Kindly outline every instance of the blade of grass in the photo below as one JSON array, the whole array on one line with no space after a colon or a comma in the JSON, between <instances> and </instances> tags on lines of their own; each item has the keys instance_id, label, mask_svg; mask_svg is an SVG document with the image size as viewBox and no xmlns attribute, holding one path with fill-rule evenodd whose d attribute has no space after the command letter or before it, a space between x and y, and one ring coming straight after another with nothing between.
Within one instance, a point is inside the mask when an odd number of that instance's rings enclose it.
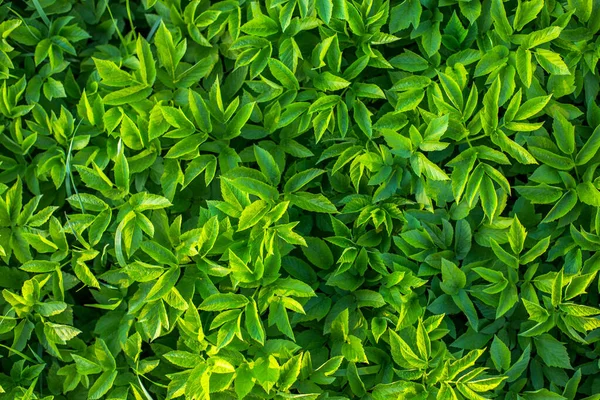
<instances>
[{"instance_id":1,"label":"blade of grass","mask_svg":"<svg viewBox=\"0 0 600 400\"><path fill-rule=\"evenodd\" d=\"M83 213L86 214L85 209L81 201L76 185L74 184L74 180L71 167L72 151L73 142L76 135L78 129L82 121L81 119L74 130L70 143L65 164L66 174L66 191L69 198L72 194L71 189L71 185L76 195Z\"/></svg>"},{"instance_id":2,"label":"blade of grass","mask_svg":"<svg viewBox=\"0 0 600 400\"><path fill-rule=\"evenodd\" d=\"M126 7L128 19L130 24L131 30L134 34L134 38L135 36L135 27L133 22L132 13L131 15L130 1L128 0L126 0Z\"/></svg>"},{"instance_id":3,"label":"blade of grass","mask_svg":"<svg viewBox=\"0 0 600 400\"><path fill-rule=\"evenodd\" d=\"M50 21L40 4L39 1L40 0L33 0L33 4L36 9L36 10L44 22L49 28L50 25Z\"/></svg>"},{"instance_id":4,"label":"blade of grass","mask_svg":"<svg viewBox=\"0 0 600 400\"><path fill-rule=\"evenodd\" d=\"M151 29L146 39L149 42L157 30L160 25L162 18L159 17L154 24Z\"/></svg>"},{"instance_id":5,"label":"blade of grass","mask_svg":"<svg viewBox=\"0 0 600 400\"><path fill-rule=\"evenodd\" d=\"M36 35L31 29L29 25L25 20L18 12L13 9L9 7L8 9L14 14L18 17L18 18L23 24L32 36L36 39L41 41L41 38Z\"/></svg>"},{"instance_id":6,"label":"blade of grass","mask_svg":"<svg viewBox=\"0 0 600 400\"><path fill-rule=\"evenodd\" d=\"M77 239L84 247L84 248L88 249L91 247L90 246L73 228L70 221L68 216L66 212L64 212L65 217L70 230Z\"/></svg>"},{"instance_id":7,"label":"blade of grass","mask_svg":"<svg viewBox=\"0 0 600 400\"><path fill-rule=\"evenodd\" d=\"M32 363L35 363L35 360L31 358L23 353L10 347L0 343L0 347L4 348L18 355L24 359Z\"/></svg>"},{"instance_id":8,"label":"blade of grass","mask_svg":"<svg viewBox=\"0 0 600 400\"><path fill-rule=\"evenodd\" d=\"M125 267L127 264L125 258L123 254L122 241L122 233L127 223L135 217L135 213L131 210L123 219L119 224L116 230L115 235L115 254L118 262L121 267Z\"/></svg>"},{"instance_id":9,"label":"blade of grass","mask_svg":"<svg viewBox=\"0 0 600 400\"><path fill-rule=\"evenodd\" d=\"M147 400L153 400L153 399L149 393L146 388L143 384L140 378L140 375L137 375L138 382ZM159 386L164 386L162 385L161 385L151 381L151 382L156 384ZM149 379L148 378L144 376L145 379Z\"/></svg>"},{"instance_id":10,"label":"blade of grass","mask_svg":"<svg viewBox=\"0 0 600 400\"><path fill-rule=\"evenodd\" d=\"M107 5L107 9L109 13L111 19L115 28L115 30L126 53L129 55L126 44L125 39L122 34L118 27L116 20L113 15L111 9L109 5Z\"/></svg>"}]
</instances>

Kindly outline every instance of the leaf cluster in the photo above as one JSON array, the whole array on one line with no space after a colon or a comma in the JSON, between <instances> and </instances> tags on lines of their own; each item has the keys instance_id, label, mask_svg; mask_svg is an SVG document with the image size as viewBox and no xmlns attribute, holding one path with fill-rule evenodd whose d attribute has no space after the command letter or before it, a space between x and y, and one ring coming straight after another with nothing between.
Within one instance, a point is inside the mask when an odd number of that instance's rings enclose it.
<instances>
[{"instance_id":1,"label":"leaf cluster","mask_svg":"<svg viewBox=\"0 0 600 400\"><path fill-rule=\"evenodd\" d=\"M191 399L538 400L600 400L600 252L600 73L600 2L589 0L110 0L26 0L0 3L0 399L107 399L114 400Z\"/></svg>"}]
</instances>

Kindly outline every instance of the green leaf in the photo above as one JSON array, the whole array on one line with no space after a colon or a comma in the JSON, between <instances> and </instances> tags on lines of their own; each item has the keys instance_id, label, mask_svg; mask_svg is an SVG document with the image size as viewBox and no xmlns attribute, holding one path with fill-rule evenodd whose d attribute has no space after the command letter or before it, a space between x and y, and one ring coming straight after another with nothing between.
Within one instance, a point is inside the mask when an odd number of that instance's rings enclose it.
<instances>
[{"instance_id":1,"label":"green leaf","mask_svg":"<svg viewBox=\"0 0 600 400\"><path fill-rule=\"evenodd\" d=\"M363 348L362 343L358 337L349 334L347 341L342 345L342 353L346 359L351 362L359 362L368 363L367 357Z\"/></svg>"},{"instance_id":2,"label":"green leaf","mask_svg":"<svg viewBox=\"0 0 600 400\"><path fill-rule=\"evenodd\" d=\"M268 151L257 146L254 146L254 154L258 164L260 168L263 173L269 180L273 185L278 185L281 178L281 173L278 165L271 154Z\"/></svg>"},{"instance_id":3,"label":"green leaf","mask_svg":"<svg viewBox=\"0 0 600 400\"><path fill-rule=\"evenodd\" d=\"M212 125L209 112L203 98L196 92L189 89L188 92L188 100L190 109L196 123L200 130L207 132L212 132Z\"/></svg>"},{"instance_id":4,"label":"green leaf","mask_svg":"<svg viewBox=\"0 0 600 400\"><path fill-rule=\"evenodd\" d=\"M409 345L397 334L393 330L388 330L389 334L390 343L391 349L391 353L392 357L396 364L402 366L406 365L415 368L423 368L426 366L426 362L420 359L415 353Z\"/></svg>"},{"instance_id":5,"label":"green leaf","mask_svg":"<svg viewBox=\"0 0 600 400\"><path fill-rule=\"evenodd\" d=\"M371 112L367 108L363 102L359 100L357 100L354 105L353 109L354 113L354 119L357 123L361 131L362 131L369 139L372 135Z\"/></svg>"},{"instance_id":6,"label":"green leaf","mask_svg":"<svg viewBox=\"0 0 600 400\"><path fill-rule=\"evenodd\" d=\"M579 198L583 203L596 207L600 206L600 192L592 183L588 182L584 182L577 185L577 194Z\"/></svg>"},{"instance_id":7,"label":"green leaf","mask_svg":"<svg viewBox=\"0 0 600 400\"><path fill-rule=\"evenodd\" d=\"M255 195L262 199L266 201L274 201L279 195L276 189L269 185L263 182L256 179L250 178L236 178L234 179L228 180L234 187L242 191L250 194Z\"/></svg>"},{"instance_id":8,"label":"green leaf","mask_svg":"<svg viewBox=\"0 0 600 400\"><path fill-rule=\"evenodd\" d=\"M532 48L551 41L557 38L560 34L562 29L558 26L552 26L530 33L527 37L527 39L524 44L528 49Z\"/></svg>"},{"instance_id":9,"label":"green leaf","mask_svg":"<svg viewBox=\"0 0 600 400\"><path fill-rule=\"evenodd\" d=\"M22 265L19 268L27 272L36 273L43 273L52 272L56 270L59 266L58 262L39 260L31 260L26 262Z\"/></svg>"},{"instance_id":10,"label":"green leaf","mask_svg":"<svg viewBox=\"0 0 600 400\"><path fill-rule=\"evenodd\" d=\"M540 240L528 251L523 255L520 259L521 264L527 264L533 261L544 253L548 247L550 243L550 237L547 237L541 240Z\"/></svg>"},{"instance_id":11,"label":"green leaf","mask_svg":"<svg viewBox=\"0 0 600 400\"><path fill-rule=\"evenodd\" d=\"M245 104L241 107L227 125L224 137L224 139L232 139L240 135L242 129L249 119L255 106L255 102Z\"/></svg>"},{"instance_id":12,"label":"green leaf","mask_svg":"<svg viewBox=\"0 0 600 400\"><path fill-rule=\"evenodd\" d=\"M155 62L149 43L140 36L136 43L136 51L140 64L140 69L139 71L143 82L151 87L155 81L156 77L156 67Z\"/></svg>"},{"instance_id":13,"label":"green leaf","mask_svg":"<svg viewBox=\"0 0 600 400\"><path fill-rule=\"evenodd\" d=\"M511 354L509 349L506 345L501 339L496 336L495 335L490 349L491 358L495 366L498 371L505 371L510 368L511 358Z\"/></svg>"},{"instance_id":14,"label":"green leaf","mask_svg":"<svg viewBox=\"0 0 600 400\"><path fill-rule=\"evenodd\" d=\"M526 88L529 88L531 85L533 77L532 56L531 51L528 50L522 47L519 47L516 52L516 66L517 72L522 82Z\"/></svg>"},{"instance_id":15,"label":"green leaf","mask_svg":"<svg viewBox=\"0 0 600 400\"><path fill-rule=\"evenodd\" d=\"M293 223L280 225L277 226L276 229L278 236L285 240L289 244L307 246L306 242L303 237L292 230L298 223L294 221Z\"/></svg>"},{"instance_id":16,"label":"green leaf","mask_svg":"<svg viewBox=\"0 0 600 400\"><path fill-rule=\"evenodd\" d=\"M175 77L175 69L179 61L175 59L176 45L170 32L162 20L161 21L154 40L161 65L167 70L171 77Z\"/></svg>"},{"instance_id":17,"label":"green leaf","mask_svg":"<svg viewBox=\"0 0 600 400\"><path fill-rule=\"evenodd\" d=\"M337 211L335 205L331 203L331 201L321 194L314 194L306 192L299 192L297 193L289 194L289 198L292 204L304 210L309 211L323 213L336 213Z\"/></svg>"},{"instance_id":18,"label":"green leaf","mask_svg":"<svg viewBox=\"0 0 600 400\"><path fill-rule=\"evenodd\" d=\"M88 286L94 287L100 289L100 284L96 278L84 262L78 262L74 265L73 269L78 279Z\"/></svg>"},{"instance_id":19,"label":"green leaf","mask_svg":"<svg viewBox=\"0 0 600 400\"><path fill-rule=\"evenodd\" d=\"M236 371L236 374L234 386L235 386L235 391L239 398L244 398L252 389L255 383L254 384L253 374L247 363L243 363Z\"/></svg>"},{"instance_id":20,"label":"green leaf","mask_svg":"<svg viewBox=\"0 0 600 400\"><path fill-rule=\"evenodd\" d=\"M556 75L571 75L568 67L562 59L559 54L543 49L539 48L535 50L535 55L538 62L548 73ZM542 3L544 2L541 0L533 0L530 2L538 1Z\"/></svg>"},{"instance_id":21,"label":"green leaf","mask_svg":"<svg viewBox=\"0 0 600 400\"><path fill-rule=\"evenodd\" d=\"M325 241L319 238L315 237L305 237L307 247L302 247L302 251L305 256L311 263L319 268L323 269L327 269L331 267L334 263L334 259L333 254Z\"/></svg>"},{"instance_id":22,"label":"green leaf","mask_svg":"<svg viewBox=\"0 0 600 400\"><path fill-rule=\"evenodd\" d=\"M316 142L319 142L323 136L329 126L330 122L332 118L332 111L323 111L316 116L313 120L313 125L315 136Z\"/></svg>"},{"instance_id":23,"label":"green leaf","mask_svg":"<svg viewBox=\"0 0 600 400\"><path fill-rule=\"evenodd\" d=\"M522 252L523 248L526 238L527 233L524 227L521 223L517 215L516 214L513 218L508 234L508 240L513 253L518 255Z\"/></svg>"},{"instance_id":24,"label":"green leaf","mask_svg":"<svg viewBox=\"0 0 600 400\"><path fill-rule=\"evenodd\" d=\"M491 247L494 253L498 258L502 262L511 268L518 269L519 265L519 260L501 247L500 247L494 239L490 239Z\"/></svg>"},{"instance_id":25,"label":"green leaf","mask_svg":"<svg viewBox=\"0 0 600 400\"><path fill-rule=\"evenodd\" d=\"M544 5L544 0L519 0L518 3L514 22L513 20L513 25L516 31L520 31L526 24L534 20L538 14L542 9Z\"/></svg>"},{"instance_id":26,"label":"green leaf","mask_svg":"<svg viewBox=\"0 0 600 400\"><path fill-rule=\"evenodd\" d=\"M493 22L497 32L501 36L504 41L508 42L510 37L513 33L513 30L511 26L507 17L506 11L502 0L493 0L491 4L491 13Z\"/></svg>"},{"instance_id":27,"label":"green leaf","mask_svg":"<svg viewBox=\"0 0 600 400\"><path fill-rule=\"evenodd\" d=\"M353 90L356 94L359 97L375 99L386 99L385 93L384 93L379 86L372 84L354 83L352 86Z\"/></svg>"},{"instance_id":28,"label":"green leaf","mask_svg":"<svg viewBox=\"0 0 600 400\"><path fill-rule=\"evenodd\" d=\"M102 100L104 105L117 106L134 103L144 100L152 93L152 89L144 85L137 85L135 86L130 86L126 88L114 91L106 95Z\"/></svg>"},{"instance_id":29,"label":"green leaf","mask_svg":"<svg viewBox=\"0 0 600 400\"><path fill-rule=\"evenodd\" d=\"M257 308L256 303L252 300L246 304L245 309L245 325L246 329L252 338L263 345L265 340L265 335L264 328L260 319Z\"/></svg>"},{"instance_id":30,"label":"green leaf","mask_svg":"<svg viewBox=\"0 0 600 400\"><path fill-rule=\"evenodd\" d=\"M365 27L364 22L361 15L359 11L353 4L346 2L347 12L348 16L347 21L351 30L354 34L359 36L365 34Z\"/></svg>"},{"instance_id":31,"label":"green leaf","mask_svg":"<svg viewBox=\"0 0 600 400\"><path fill-rule=\"evenodd\" d=\"M66 310L67 304L63 302L50 301L48 302L40 303L35 305L34 308L36 312L45 317L53 316L61 313Z\"/></svg>"},{"instance_id":32,"label":"green leaf","mask_svg":"<svg viewBox=\"0 0 600 400\"><path fill-rule=\"evenodd\" d=\"M441 46L442 37L439 30L440 26L439 22L434 22L428 30L423 33L422 38L422 45L426 53L430 57L437 53Z\"/></svg>"},{"instance_id":33,"label":"green leaf","mask_svg":"<svg viewBox=\"0 0 600 400\"><path fill-rule=\"evenodd\" d=\"M403 112L415 109L421 102L424 97L424 91L421 89L412 89L398 95L396 104L395 108L397 112Z\"/></svg>"},{"instance_id":34,"label":"green leaf","mask_svg":"<svg viewBox=\"0 0 600 400\"><path fill-rule=\"evenodd\" d=\"M525 198L534 204L545 204L554 203L561 197L563 192L560 188L548 185L544 183L539 185L531 186L515 186L514 189Z\"/></svg>"},{"instance_id":35,"label":"green leaf","mask_svg":"<svg viewBox=\"0 0 600 400\"><path fill-rule=\"evenodd\" d=\"M49 322L45 322L44 325L44 332L46 336L49 341L57 343L64 343L74 338L82 332L80 330L70 326L61 324L57 324Z\"/></svg>"},{"instance_id":36,"label":"green leaf","mask_svg":"<svg viewBox=\"0 0 600 400\"><path fill-rule=\"evenodd\" d=\"M416 336L417 347L420 354L420 358L426 360L430 358L431 352L431 342L428 334L421 320L418 321Z\"/></svg>"},{"instance_id":37,"label":"green leaf","mask_svg":"<svg viewBox=\"0 0 600 400\"><path fill-rule=\"evenodd\" d=\"M526 150L520 145L506 136L506 134L501 130L497 130L497 142L501 149L509 154L519 162L522 164L537 164L536 159Z\"/></svg>"},{"instance_id":38,"label":"green leaf","mask_svg":"<svg viewBox=\"0 0 600 400\"><path fill-rule=\"evenodd\" d=\"M564 283L563 276L563 272L562 270L558 273L557 273L553 280L551 292L551 302L554 307L558 306L561 302L563 293L562 294L563 281Z\"/></svg>"},{"instance_id":39,"label":"green leaf","mask_svg":"<svg viewBox=\"0 0 600 400\"><path fill-rule=\"evenodd\" d=\"M269 391L279 379L280 375L280 367L276 359L271 354L267 357L263 358L259 358L255 363L252 370L253 375L257 382L259 384L267 391Z\"/></svg>"},{"instance_id":40,"label":"green leaf","mask_svg":"<svg viewBox=\"0 0 600 400\"><path fill-rule=\"evenodd\" d=\"M483 209L485 214L491 222L494 218L498 204L497 196L492 180L486 175L481 182L480 191L480 196Z\"/></svg>"},{"instance_id":41,"label":"green leaf","mask_svg":"<svg viewBox=\"0 0 600 400\"><path fill-rule=\"evenodd\" d=\"M264 15L260 14L255 16L243 25L240 27L241 31L247 34L262 37L267 37L275 34L279 32L279 27L277 23L272 19Z\"/></svg>"},{"instance_id":42,"label":"green leaf","mask_svg":"<svg viewBox=\"0 0 600 400\"><path fill-rule=\"evenodd\" d=\"M527 101L520 106L514 118L514 120L518 121L530 118L544 109L545 106L547 105L551 98L551 95L547 96L541 96L533 98Z\"/></svg>"},{"instance_id":43,"label":"green leaf","mask_svg":"<svg viewBox=\"0 0 600 400\"><path fill-rule=\"evenodd\" d=\"M519 378L529 365L531 349L531 345L527 345L527 346L517 361L511 367L506 373L508 377L508 382L513 382Z\"/></svg>"},{"instance_id":44,"label":"green leaf","mask_svg":"<svg viewBox=\"0 0 600 400\"><path fill-rule=\"evenodd\" d=\"M82 166L76 165L75 168L80 175L81 178L86 185L93 189L100 191L110 190L113 186L113 185L109 178L104 174L100 168L93 164L93 169Z\"/></svg>"},{"instance_id":45,"label":"green leaf","mask_svg":"<svg viewBox=\"0 0 600 400\"><path fill-rule=\"evenodd\" d=\"M96 69L102 80L102 83L108 86L117 87L126 87L131 86L133 80L131 75L127 72L123 71L112 61L93 58L93 61L96 67Z\"/></svg>"},{"instance_id":46,"label":"green leaf","mask_svg":"<svg viewBox=\"0 0 600 400\"><path fill-rule=\"evenodd\" d=\"M322 91L337 91L345 88L349 86L350 82L343 78L335 75L329 72L324 72L313 79L314 87Z\"/></svg>"},{"instance_id":47,"label":"green leaf","mask_svg":"<svg viewBox=\"0 0 600 400\"><path fill-rule=\"evenodd\" d=\"M458 293L459 290L465 287L466 283L466 274L462 271L453 263L442 258L442 282L440 286L445 293L453 295Z\"/></svg>"},{"instance_id":48,"label":"green leaf","mask_svg":"<svg viewBox=\"0 0 600 400\"><path fill-rule=\"evenodd\" d=\"M405 50L405 52L391 59L390 62L394 67L405 71L412 72L416 72L425 70L428 68L429 64L426 59L415 53L409 50Z\"/></svg>"},{"instance_id":49,"label":"green leaf","mask_svg":"<svg viewBox=\"0 0 600 400\"><path fill-rule=\"evenodd\" d=\"M390 33L394 34L395 33L407 28L412 24L415 29L419 26L422 10L421 4L419 1L411 0L406 0L392 8L390 16Z\"/></svg>"},{"instance_id":50,"label":"green leaf","mask_svg":"<svg viewBox=\"0 0 600 400\"><path fill-rule=\"evenodd\" d=\"M141 244L141 249L153 259L157 262L161 264L172 265L178 265L178 260L175 256L170 250L166 248L154 241L146 241Z\"/></svg>"},{"instance_id":51,"label":"green leaf","mask_svg":"<svg viewBox=\"0 0 600 400\"><path fill-rule=\"evenodd\" d=\"M96 400L101 398L109 391L113 384L118 374L116 370L111 371L106 371L101 374L95 381L93 385L89 388L88 398L92 400Z\"/></svg>"},{"instance_id":52,"label":"green leaf","mask_svg":"<svg viewBox=\"0 0 600 400\"><path fill-rule=\"evenodd\" d=\"M498 126L498 120L499 100L501 85L499 76L492 84L483 99L483 109L481 115L481 123L485 132L490 135Z\"/></svg>"},{"instance_id":53,"label":"green leaf","mask_svg":"<svg viewBox=\"0 0 600 400\"><path fill-rule=\"evenodd\" d=\"M245 307L249 303L248 299L244 296L239 294L227 293L217 293L219 294L214 294L208 297L200 304L199 309L205 311L222 311L231 309L235 309Z\"/></svg>"},{"instance_id":54,"label":"green leaf","mask_svg":"<svg viewBox=\"0 0 600 400\"><path fill-rule=\"evenodd\" d=\"M238 225L238 231L242 231L252 227L258 223L266 214L269 210L268 205L264 200L257 200L249 206L244 209L241 214Z\"/></svg>"},{"instance_id":55,"label":"green leaf","mask_svg":"<svg viewBox=\"0 0 600 400\"><path fill-rule=\"evenodd\" d=\"M579 151L576 156L575 161L576 165L584 165L594 157L600 148L600 126L598 126L593 132L592 134Z\"/></svg>"},{"instance_id":56,"label":"green leaf","mask_svg":"<svg viewBox=\"0 0 600 400\"><path fill-rule=\"evenodd\" d=\"M315 4L319 17L327 24L329 24L332 16L333 10L333 4L332 0L317 0Z\"/></svg>"},{"instance_id":57,"label":"green leaf","mask_svg":"<svg viewBox=\"0 0 600 400\"><path fill-rule=\"evenodd\" d=\"M283 87L288 88L299 89L299 84L297 79L287 66L279 60L271 58L268 62L269 70L277 80L281 83Z\"/></svg>"},{"instance_id":58,"label":"green leaf","mask_svg":"<svg viewBox=\"0 0 600 400\"><path fill-rule=\"evenodd\" d=\"M177 265L169 268L155 283L150 290L146 298L146 301L152 301L160 299L167 295L175 285L179 279L180 273L180 269Z\"/></svg>"},{"instance_id":59,"label":"green leaf","mask_svg":"<svg viewBox=\"0 0 600 400\"><path fill-rule=\"evenodd\" d=\"M290 193L295 192L301 189L316 178L326 172L319 169L312 168L297 173L294 175L285 183L284 190L286 193Z\"/></svg>"},{"instance_id":60,"label":"green leaf","mask_svg":"<svg viewBox=\"0 0 600 400\"><path fill-rule=\"evenodd\" d=\"M456 106L458 110L462 110L464 105L463 101L463 95L459 85L452 77L441 72L438 73L444 91L452 103Z\"/></svg>"},{"instance_id":61,"label":"green leaf","mask_svg":"<svg viewBox=\"0 0 600 400\"><path fill-rule=\"evenodd\" d=\"M575 130L573 126L562 114L558 113L554 115L553 125L552 126L553 130L552 132L556 140L557 145L562 152L566 154L572 154L575 149Z\"/></svg>"},{"instance_id":62,"label":"green leaf","mask_svg":"<svg viewBox=\"0 0 600 400\"><path fill-rule=\"evenodd\" d=\"M336 95L328 95L319 97L316 101L312 103L308 109L308 113L311 114L317 112L331 109L340 101L340 97Z\"/></svg>"},{"instance_id":63,"label":"green leaf","mask_svg":"<svg viewBox=\"0 0 600 400\"><path fill-rule=\"evenodd\" d=\"M542 222L549 222L554 221L563 217L569 213L577 203L578 195L575 189L571 189L564 194L556 203L548 213Z\"/></svg>"},{"instance_id":64,"label":"green leaf","mask_svg":"<svg viewBox=\"0 0 600 400\"><path fill-rule=\"evenodd\" d=\"M129 192L130 182L130 178L129 165L124 153L122 146L119 146L119 151L115 160L114 171L115 179L115 183L117 187L127 193Z\"/></svg>"},{"instance_id":65,"label":"green leaf","mask_svg":"<svg viewBox=\"0 0 600 400\"><path fill-rule=\"evenodd\" d=\"M566 369L572 369L567 350L564 345L549 334L543 334L540 336L534 337L534 341L537 353L548 367L556 367Z\"/></svg>"}]
</instances>

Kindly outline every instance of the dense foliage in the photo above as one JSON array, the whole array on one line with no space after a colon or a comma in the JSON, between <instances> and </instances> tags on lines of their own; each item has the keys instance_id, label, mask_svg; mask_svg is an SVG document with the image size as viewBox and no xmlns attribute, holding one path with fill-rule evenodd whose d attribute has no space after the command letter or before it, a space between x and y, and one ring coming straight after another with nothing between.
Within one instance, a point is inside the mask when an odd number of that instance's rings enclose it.
<instances>
[{"instance_id":1,"label":"dense foliage","mask_svg":"<svg viewBox=\"0 0 600 400\"><path fill-rule=\"evenodd\" d=\"M600 109L599 105L600 3L596 0L266 0L21 0L0 4L0 288L0 399L422 399L600 399L600 321L598 272L600 264Z\"/></svg>"}]
</instances>

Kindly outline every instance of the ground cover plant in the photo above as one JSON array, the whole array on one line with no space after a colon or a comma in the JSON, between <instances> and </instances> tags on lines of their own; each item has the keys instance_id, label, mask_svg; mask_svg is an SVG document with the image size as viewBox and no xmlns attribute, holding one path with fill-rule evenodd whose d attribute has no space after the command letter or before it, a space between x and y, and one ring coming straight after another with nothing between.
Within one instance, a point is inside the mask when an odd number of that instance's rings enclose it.
<instances>
[{"instance_id":1,"label":"ground cover plant","mask_svg":"<svg viewBox=\"0 0 600 400\"><path fill-rule=\"evenodd\" d=\"M600 109L598 105L600 2L593 0L362 0L109 0L31 0L0 3L0 399L439 399L446 400L495 398L513 400L600 399L600 320L598 271L600 267Z\"/></svg>"}]
</instances>

